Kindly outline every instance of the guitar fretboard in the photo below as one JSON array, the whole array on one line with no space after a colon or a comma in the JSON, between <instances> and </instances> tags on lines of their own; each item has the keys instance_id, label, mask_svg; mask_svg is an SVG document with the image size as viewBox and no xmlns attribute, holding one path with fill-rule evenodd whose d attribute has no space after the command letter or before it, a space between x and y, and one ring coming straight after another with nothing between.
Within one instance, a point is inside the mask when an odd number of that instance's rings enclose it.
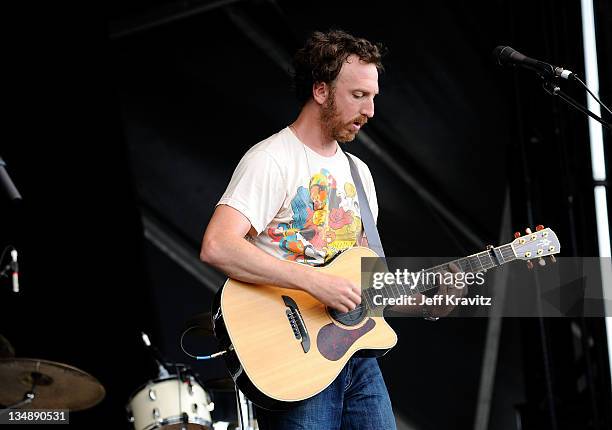
<instances>
[{"instance_id":1,"label":"guitar fretboard","mask_svg":"<svg viewBox=\"0 0 612 430\"><path fill-rule=\"evenodd\" d=\"M362 301L368 308L373 309L381 306L374 304L373 296L377 295L386 298L398 298L404 295L414 295L438 287L438 284L431 282L426 282L432 278L426 274L443 274L450 271L449 264L453 263L459 267L462 272L469 273L476 273L485 271L496 267L517 259L510 243L499 247L494 248L475 254L426 269L420 270L421 274L419 278L419 282L413 284L410 277L408 283L394 282L393 285L386 285L381 289L369 288L363 291Z\"/></svg>"}]
</instances>

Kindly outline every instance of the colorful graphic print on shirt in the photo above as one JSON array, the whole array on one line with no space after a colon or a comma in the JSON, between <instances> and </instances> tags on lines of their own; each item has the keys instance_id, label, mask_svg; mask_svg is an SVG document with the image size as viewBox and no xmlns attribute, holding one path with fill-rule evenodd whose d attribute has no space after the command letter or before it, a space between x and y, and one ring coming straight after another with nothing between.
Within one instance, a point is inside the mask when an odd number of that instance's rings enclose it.
<instances>
[{"instance_id":1,"label":"colorful graphic print on shirt","mask_svg":"<svg viewBox=\"0 0 612 430\"><path fill-rule=\"evenodd\" d=\"M354 246L357 242L361 229L361 220L359 214L359 207L355 185L347 181L340 189L334 178L327 169L322 169L310 178L308 189L303 186L298 187L296 194L291 203L293 214L293 220L289 223L280 223L276 226L269 227L267 231L268 235L273 242L277 242L279 247L284 253L284 259L315 265L324 263L341 251Z\"/></svg>"}]
</instances>

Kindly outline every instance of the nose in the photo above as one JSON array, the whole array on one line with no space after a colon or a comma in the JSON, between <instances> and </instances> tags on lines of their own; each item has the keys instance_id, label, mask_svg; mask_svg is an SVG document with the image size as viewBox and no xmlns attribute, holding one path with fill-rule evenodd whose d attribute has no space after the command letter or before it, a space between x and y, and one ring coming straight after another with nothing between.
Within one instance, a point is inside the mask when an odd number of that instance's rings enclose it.
<instances>
[{"instance_id":1,"label":"nose","mask_svg":"<svg viewBox=\"0 0 612 430\"><path fill-rule=\"evenodd\" d=\"M365 100L360 112L363 115L367 116L368 118L372 118L374 115L374 101L373 99L372 99Z\"/></svg>"}]
</instances>

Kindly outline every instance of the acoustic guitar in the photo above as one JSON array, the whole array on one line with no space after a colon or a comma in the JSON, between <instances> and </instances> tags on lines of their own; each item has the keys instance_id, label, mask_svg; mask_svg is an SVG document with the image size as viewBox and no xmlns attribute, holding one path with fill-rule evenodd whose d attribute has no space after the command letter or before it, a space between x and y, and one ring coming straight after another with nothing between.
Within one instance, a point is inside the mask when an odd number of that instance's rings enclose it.
<instances>
[{"instance_id":1,"label":"acoustic guitar","mask_svg":"<svg viewBox=\"0 0 612 430\"><path fill-rule=\"evenodd\" d=\"M378 256L368 248L355 247L346 250L325 266L310 268L349 279L357 285L362 285L362 303L354 311L343 313L327 307L306 292L269 285L256 285L228 279L216 295L212 309L213 327L220 349L228 351L223 356L229 371L237 386L252 402L266 409L285 409L324 390L336 377L353 354L361 356L381 356L396 344L398 337L382 316L382 308L375 296L392 297L419 293L438 286L424 283L409 286L396 283L382 288L373 288L370 281L365 289L362 284L361 258ZM476 274L519 259L530 261L558 253L560 246L557 236L551 229L538 226L535 232L516 238L513 242L453 261L463 272ZM441 273L447 271L449 263L427 269L423 273Z\"/></svg>"}]
</instances>

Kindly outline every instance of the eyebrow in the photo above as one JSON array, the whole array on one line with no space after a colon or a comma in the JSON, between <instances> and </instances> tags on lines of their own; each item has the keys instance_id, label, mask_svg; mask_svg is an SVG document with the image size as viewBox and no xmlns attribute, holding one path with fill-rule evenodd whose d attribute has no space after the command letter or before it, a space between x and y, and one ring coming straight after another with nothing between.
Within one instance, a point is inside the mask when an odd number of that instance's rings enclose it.
<instances>
[{"instance_id":1,"label":"eyebrow","mask_svg":"<svg viewBox=\"0 0 612 430\"><path fill-rule=\"evenodd\" d=\"M365 94L371 94L373 92L367 90L361 89L355 89L351 91L354 92L361 92ZM377 91L373 93L375 96L379 94L379 90L377 90Z\"/></svg>"}]
</instances>

